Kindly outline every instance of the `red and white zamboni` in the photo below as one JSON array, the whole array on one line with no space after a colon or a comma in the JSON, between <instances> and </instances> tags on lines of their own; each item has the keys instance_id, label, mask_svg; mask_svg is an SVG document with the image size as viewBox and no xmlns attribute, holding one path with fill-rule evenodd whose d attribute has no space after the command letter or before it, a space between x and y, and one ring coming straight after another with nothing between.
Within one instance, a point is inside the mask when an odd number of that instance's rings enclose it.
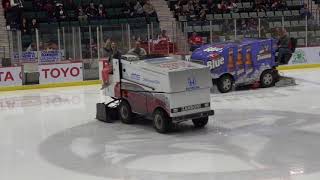
<instances>
[{"instance_id":1,"label":"red and white zamboni","mask_svg":"<svg viewBox=\"0 0 320 180\"><path fill-rule=\"evenodd\" d=\"M210 95L211 81L209 68L199 64L175 59L170 57L140 60L135 56L127 55L120 59L113 59L111 64L107 64L102 71L103 82L105 83L102 90L103 102L97 104L97 119L107 122L112 122L119 117L123 123L129 124L134 123L134 119L138 116L153 120L154 128L161 133L166 133L170 128L173 122L179 123L191 119L196 127L204 127L208 122L209 116L214 114L210 104Z\"/></svg>"}]
</instances>

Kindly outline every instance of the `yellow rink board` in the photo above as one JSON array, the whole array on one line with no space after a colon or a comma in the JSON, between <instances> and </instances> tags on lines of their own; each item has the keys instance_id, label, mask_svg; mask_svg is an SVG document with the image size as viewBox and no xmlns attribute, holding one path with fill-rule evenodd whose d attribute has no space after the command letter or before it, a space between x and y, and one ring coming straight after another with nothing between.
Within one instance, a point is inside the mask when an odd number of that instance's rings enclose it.
<instances>
[{"instance_id":1,"label":"yellow rink board","mask_svg":"<svg viewBox=\"0 0 320 180\"><path fill-rule=\"evenodd\" d=\"M101 81L99 80L92 80L88 81L74 82L61 83L45 84L27 85L20 86L4 87L0 87L0 92L9 91L26 90L42 89L49 88L67 87L77 86L81 86L94 85L101 84Z\"/></svg>"}]
</instances>

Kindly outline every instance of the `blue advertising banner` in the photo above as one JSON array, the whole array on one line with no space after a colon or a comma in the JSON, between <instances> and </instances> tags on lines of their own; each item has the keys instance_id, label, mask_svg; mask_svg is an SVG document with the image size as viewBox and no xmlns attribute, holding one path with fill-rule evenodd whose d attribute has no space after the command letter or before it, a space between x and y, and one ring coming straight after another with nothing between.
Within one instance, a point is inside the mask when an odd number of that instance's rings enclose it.
<instances>
[{"instance_id":1,"label":"blue advertising banner","mask_svg":"<svg viewBox=\"0 0 320 180\"><path fill-rule=\"evenodd\" d=\"M40 64L45 63L56 63L63 59L64 54L62 50L61 51L57 50L52 50L48 51L41 51L39 52L40 56ZM19 54L18 52L14 52L12 56L13 56L12 58L14 62L18 62L21 60L22 63L36 63L38 62L38 58L37 51L27 51L21 53L21 58L19 58Z\"/></svg>"},{"instance_id":2,"label":"blue advertising banner","mask_svg":"<svg viewBox=\"0 0 320 180\"><path fill-rule=\"evenodd\" d=\"M41 51L40 54L40 63L54 63L60 61L61 58L62 60L62 51L56 50L52 50L48 51Z\"/></svg>"},{"instance_id":3,"label":"blue advertising banner","mask_svg":"<svg viewBox=\"0 0 320 180\"><path fill-rule=\"evenodd\" d=\"M28 52L24 52L21 54L21 58L22 62L26 63L30 63L37 62L36 51L26 51ZM19 56L18 57L19 59Z\"/></svg>"}]
</instances>

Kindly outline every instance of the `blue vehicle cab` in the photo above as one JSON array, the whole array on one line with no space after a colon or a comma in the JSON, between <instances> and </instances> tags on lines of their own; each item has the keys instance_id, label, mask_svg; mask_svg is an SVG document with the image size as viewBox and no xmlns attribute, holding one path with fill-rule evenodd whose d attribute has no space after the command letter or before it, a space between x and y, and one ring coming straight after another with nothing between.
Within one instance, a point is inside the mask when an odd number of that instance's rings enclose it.
<instances>
[{"instance_id":1,"label":"blue vehicle cab","mask_svg":"<svg viewBox=\"0 0 320 180\"><path fill-rule=\"evenodd\" d=\"M225 93L231 91L234 86L240 86L252 84L259 82L261 87L270 87L274 85L278 79L278 72L276 69L275 52L274 39L245 39L240 42L228 42L205 45L195 50L191 56L191 61L209 66L211 69L211 74L213 81L213 83L217 85L220 92Z\"/></svg>"}]
</instances>

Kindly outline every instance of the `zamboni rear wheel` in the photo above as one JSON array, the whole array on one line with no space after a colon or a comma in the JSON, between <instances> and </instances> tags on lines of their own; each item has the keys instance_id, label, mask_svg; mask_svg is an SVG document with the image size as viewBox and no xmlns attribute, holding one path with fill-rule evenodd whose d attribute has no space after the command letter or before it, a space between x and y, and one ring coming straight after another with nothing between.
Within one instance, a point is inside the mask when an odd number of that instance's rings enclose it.
<instances>
[{"instance_id":1,"label":"zamboni rear wheel","mask_svg":"<svg viewBox=\"0 0 320 180\"><path fill-rule=\"evenodd\" d=\"M208 122L209 117L201 117L203 118L192 119L192 121L193 123L196 128L202 128L206 126Z\"/></svg>"},{"instance_id":2,"label":"zamboni rear wheel","mask_svg":"<svg viewBox=\"0 0 320 180\"><path fill-rule=\"evenodd\" d=\"M126 100L122 100L119 106L119 115L122 122L126 124L130 124L134 123L133 118L133 114L131 108L129 104Z\"/></svg>"},{"instance_id":3,"label":"zamboni rear wheel","mask_svg":"<svg viewBox=\"0 0 320 180\"><path fill-rule=\"evenodd\" d=\"M171 127L172 123L170 119L167 114L167 113L160 109L158 109L154 112L153 119L153 125L156 131L160 133L165 133L169 131Z\"/></svg>"}]
</instances>

